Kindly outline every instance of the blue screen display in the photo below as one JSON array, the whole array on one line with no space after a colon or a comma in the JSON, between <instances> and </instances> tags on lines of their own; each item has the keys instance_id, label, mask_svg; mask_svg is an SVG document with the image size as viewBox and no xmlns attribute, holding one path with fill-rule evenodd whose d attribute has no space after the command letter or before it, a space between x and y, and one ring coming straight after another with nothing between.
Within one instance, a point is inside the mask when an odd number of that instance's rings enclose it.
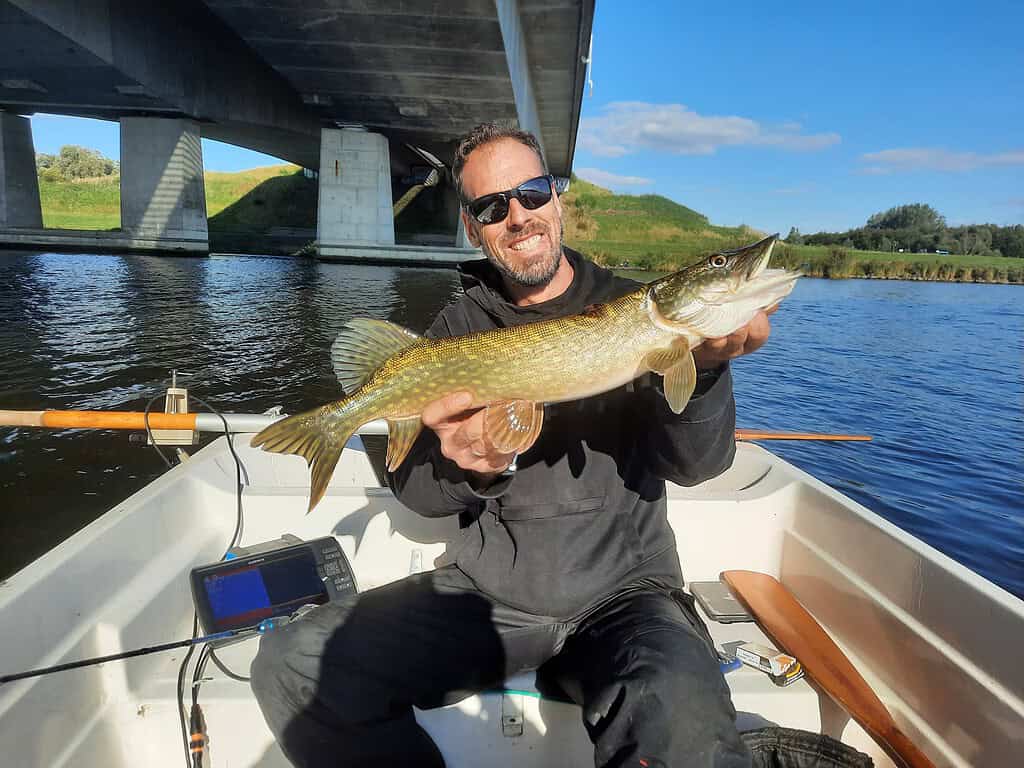
<instances>
[{"instance_id":1,"label":"blue screen display","mask_svg":"<svg viewBox=\"0 0 1024 768\"><path fill-rule=\"evenodd\" d=\"M212 612L218 620L250 614L254 612L259 613L261 609L270 609L271 601L259 569L252 567L222 575L207 576L204 581Z\"/></svg>"}]
</instances>

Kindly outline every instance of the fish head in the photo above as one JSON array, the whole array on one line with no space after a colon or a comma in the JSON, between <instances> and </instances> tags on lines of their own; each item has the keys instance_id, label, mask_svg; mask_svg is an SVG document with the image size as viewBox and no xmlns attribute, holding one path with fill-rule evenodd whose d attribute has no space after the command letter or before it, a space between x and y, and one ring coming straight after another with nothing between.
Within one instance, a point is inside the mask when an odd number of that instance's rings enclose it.
<instances>
[{"instance_id":1,"label":"fish head","mask_svg":"<svg viewBox=\"0 0 1024 768\"><path fill-rule=\"evenodd\" d=\"M648 289L648 309L655 324L673 332L708 338L727 336L750 322L758 311L771 307L791 292L801 272L767 268L778 238L776 234L748 246L732 250L718 251L683 269L653 282Z\"/></svg>"}]
</instances>

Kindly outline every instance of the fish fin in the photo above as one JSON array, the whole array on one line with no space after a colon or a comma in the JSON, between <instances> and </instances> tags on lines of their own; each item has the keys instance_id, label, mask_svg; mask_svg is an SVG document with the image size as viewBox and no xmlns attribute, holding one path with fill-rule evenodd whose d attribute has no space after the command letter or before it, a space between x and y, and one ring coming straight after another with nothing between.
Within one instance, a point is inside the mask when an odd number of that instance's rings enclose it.
<instances>
[{"instance_id":1,"label":"fish fin","mask_svg":"<svg viewBox=\"0 0 1024 768\"><path fill-rule=\"evenodd\" d=\"M525 400L497 401L486 406L485 413L484 427L487 438L496 449L503 453L523 453L535 442L542 428L544 411L543 404Z\"/></svg>"},{"instance_id":2,"label":"fish fin","mask_svg":"<svg viewBox=\"0 0 1024 768\"><path fill-rule=\"evenodd\" d=\"M696 385L697 377L695 363L692 353L687 352L684 358L669 368L664 373L664 392L670 408L674 413L679 414L684 410L692 395Z\"/></svg>"},{"instance_id":3,"label":"fish fin","mask_svg":"<svg viewBox=\"0 0 1024 768\"><path fill-rule=\"evenodd\" d=\"M388 420L389 435L388 439L386 461L388 471L393 472L401 465L422 429L422 421L417 417L398 420Z\"/></svg>"},{"instance_id":4,"label":"fish fin","mask_svg":"<svg viewBox=\"0 0 1024 768\"><path fill-rule=\"evenodd\" d=\"M690 347L684 338L678 336L669 347L649 352L644 359L644 363L649 370L663 375L671 368L684 360L690 352Z\"/></svg>"},{"instance_id":5,"label":"fish fin","mask_svg":"<svg viewBox=\"0 0 1024 768\"><path fill-rule=\"evenodd\" d=\"M420 336L400 326L386 321L364 318L358 318L349 321L338 335L331 348L331 357L334 371L346 394L352 394L390 357L420 340Z\"/></svg>"},{"instance_id":6,"label":"fish fin","mask_svg":"<svg viewBox=\"0 0 1024 768\"><path fill-rule=\"evenodd\" d=\"M303 456L311 469L311 493L307 512L311 511L322 498L345 445L351 436L361 424L359 419L331 417L335 409L332 404L274 422L253 437L250 444L271 452Z\"/></svg>"}]
</instances>

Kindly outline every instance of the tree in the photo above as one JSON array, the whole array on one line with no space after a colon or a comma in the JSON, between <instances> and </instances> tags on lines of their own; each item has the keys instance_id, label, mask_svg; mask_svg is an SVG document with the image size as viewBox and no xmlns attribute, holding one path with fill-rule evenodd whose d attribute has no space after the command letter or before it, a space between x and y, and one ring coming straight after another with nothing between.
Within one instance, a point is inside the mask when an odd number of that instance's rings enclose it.
<instances>
[{"instance_id":1,"label":"tree","mask_svg":"<svg viewBox=\"0 0 1024 768\"><path fill-rule=\"evenodd\" d=\"M1019 224L1005 227L992 227L992 246L1000 251L1003 256L1018 258L1024 258L1024 225Z\"/></svg>"},{"instance_id":2,"label":"tree","mask_svg":"<svg viewBox=\"0 0 1024 768\"><path fill-rule=\"evenodd\" d=\"M797 227L791 227L791 229L784 242L795 245L804 245L804 239Z\"/></svg>"},{"instance_id":3,"label":"tree","mask_svg":"<svg viewBox=\"0 0 1024 768\"><path fill-rule=\"evenodd\" d=\"M872 229L892 230L897 229L910 229L925 232L940 231L947 226L944 217L928 204L915 203L891 208L884 212L872 215L868 220L866 226Z\"/></svg>"},{"instance_id":4,"label":"tree","mask_svg":"<svg viewBox=\"0 0 1024 768\"><path fill-rule=\"evenodd\" d=\"M112 175L116 166L113 161L105 157L98 151L74 145L67 145L62 147L56 164L64 177L69 179L76 178L85 178Z\"/></svg>"}]
</instances>

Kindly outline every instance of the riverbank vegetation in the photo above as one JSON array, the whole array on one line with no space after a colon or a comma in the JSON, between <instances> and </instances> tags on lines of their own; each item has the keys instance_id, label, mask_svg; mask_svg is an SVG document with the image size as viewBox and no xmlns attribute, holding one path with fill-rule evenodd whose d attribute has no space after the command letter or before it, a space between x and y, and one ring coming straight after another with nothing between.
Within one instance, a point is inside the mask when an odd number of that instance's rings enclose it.
<instances>
[{"instance_id":1,"label":"riverbank vegetation","mask_svg":"<svg viewBox=\"0 0 1024 768\"><path fill-rule=\"evenodd\" d=\"M1024 227L983 225L948 227L942 217L928 206L919 204L891 209L871 217L864 227L842 233L803 235L794 228L776 250L774 264L803 270L807 275L834 278L857 277L1023 283L1024 271ZM562 196L566 243L608 266L653 271L673 271L710 252L745 245L767 234L747 226L727 227L712 225L705 215L658 195L619 195L574 176L569 191ZM260 238L275 231L298 240L315 230L317 183L294 165L276 165L234 173L209 171L204 174L211 244L215 250L230 245L259 250ZM39 155L38 170L45 227L77 229L117 229L121 225L118 165L90 150L66 146L58 156Z\"/></svg>"},{"instance_id":2,"label":"riverbank vegetation","mask_svg":"<svg viewBox=\"0 0 1024 768\"><path fill-rule=\"evenodd\" d=\"M675 270L710 251L744 245L766 234L748 227L714 227L704 215L657 195L618 195L574 176L569 192L563 196L566 243L609 266L666 272ZM957 236L970 246L969 252L919 253L859 249L845 236L837 243L819 243L815 236L802 237L795 229L776 249L772 264L803 270L806 275L830 278L875 278L1024 283L1024 259L1004 256L990 247L983 252L975 243L975 232L989 230L980 236L985 243L1012 241L1018 232L1024 238L1024 226L999 228L985 225L976 227L947 228L944 243ZM909 244L923 222L910 216L921 206L909 206L912 210L894 209L873 217L868 223L884 235L890 227ZM927 214L923 219L944 226L941 216Z\"/></svg>"}]
</instances>

